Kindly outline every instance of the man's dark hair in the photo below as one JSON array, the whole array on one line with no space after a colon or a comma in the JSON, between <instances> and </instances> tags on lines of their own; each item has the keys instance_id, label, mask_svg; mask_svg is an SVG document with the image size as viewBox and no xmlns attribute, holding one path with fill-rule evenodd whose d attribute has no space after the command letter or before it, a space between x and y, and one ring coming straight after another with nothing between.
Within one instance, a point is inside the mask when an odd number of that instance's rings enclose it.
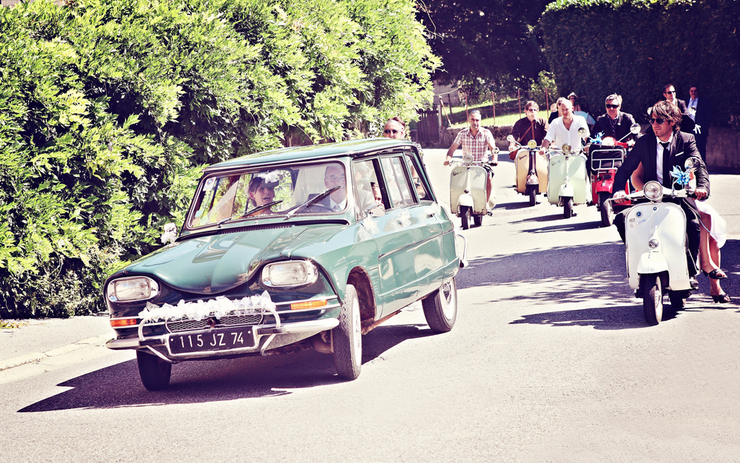
<instances>
[{"instance_id":1,"label":"man's dark hair","mask_svg":"<svg viewBox=\"0 0 740 463\"><path fill-rule=\"evenodd\" d=\"M665 100L663 100L655 104L652 109L651 114L651 118L662 118L671 122L676 122L672 129L677 132L680 128L680 123L683 115L676 105Z\"/></svg>"},{"instance_id":2,"label":"man's dark hair","mask_svg":"<svg viewBox=\"0 0 740 463\"><path fill-rule=\"evenodd\" d=\"M674 87L675 90L675 86L672 84L668 84L664 86L662 94L666 92L668 88L673 87Z\"/></svg>"}]
</instances>

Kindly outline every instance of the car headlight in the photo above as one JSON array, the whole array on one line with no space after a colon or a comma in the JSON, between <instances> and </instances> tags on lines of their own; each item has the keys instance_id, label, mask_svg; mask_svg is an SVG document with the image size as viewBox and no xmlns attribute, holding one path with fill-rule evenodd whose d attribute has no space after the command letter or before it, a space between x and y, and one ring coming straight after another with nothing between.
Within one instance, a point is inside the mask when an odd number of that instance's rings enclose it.
<instances>
[{"instance_id":1,"label":"car headlight","mask_svg":"<svg viewBox=\"0 0 740 463\"><path fill-rule=\"evenodd\" d=\"M661 199L663 194L663 186L659 182L655 181L649 181L644 185L643 190L646 198L652 201L656 201Z\"/></svg>"},{"instance_id":2,"label":"car headlight","mask_svg":"<svg viewBox=\"0 0 740 463\"><path fill-rule=\"evenodd\" d=\"M318 271L315 265L308 261L287 261L268 264L263 268L261 278L264 285L272 287L286 287L307 285L315 282L318 277Z\"/></svg>"},{"instance_id":3,"label":"car headlight","mask_svg":"<svg viewBox=\"0 0 740 463\"><path fill-rule=\"evenodd\" d=\"M127 277L114 280L109 283L107 289L107 296L110 301L119 302L125 302L145 300L153 298L159 294L159 286L156 281L148 277L138 276L140 277Z\"/></svg>"}]
</instances>

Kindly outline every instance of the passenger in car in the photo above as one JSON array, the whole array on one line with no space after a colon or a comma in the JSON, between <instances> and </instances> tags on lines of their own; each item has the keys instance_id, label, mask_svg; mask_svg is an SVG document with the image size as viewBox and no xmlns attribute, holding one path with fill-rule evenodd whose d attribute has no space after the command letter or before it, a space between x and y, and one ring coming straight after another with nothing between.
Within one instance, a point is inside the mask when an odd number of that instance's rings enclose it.
<instances>
[{"instance_id":1,"label":"passenger in car","mask_svg":"<svg viewBox=\"0 0 740 463\"><path fill-rule=\"evenodd\" d=\"M275 195L274 189L277 184L276 182L268 182L266 178L257 174L252 177L249 183L248 188L249 203L247 209L248 210L267 204L274 201ZM253 216L272 213L271 208L264 208L248 215Z\"/></svg>"}]
</instances>

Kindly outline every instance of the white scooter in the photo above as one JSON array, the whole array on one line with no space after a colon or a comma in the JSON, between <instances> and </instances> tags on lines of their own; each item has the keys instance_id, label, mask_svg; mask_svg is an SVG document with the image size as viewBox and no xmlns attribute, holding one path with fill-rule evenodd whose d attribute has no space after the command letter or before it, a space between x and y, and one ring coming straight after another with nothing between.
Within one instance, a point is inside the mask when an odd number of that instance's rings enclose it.
<instances>
[{"instance_id":1,"label":"white scooter","mask_svg":"<svg viewBox=\"0 0 740 463\"><path fill-rule=\"evenodd\" d=\"M475 227L481 226L484 215L493 215L488 211L486 194L487 190L488 171L483 166L484 162L476 161L469 155L464 155L462 162L453 163L450 179L450 205L451 211L461 218L461 229L468 229L472 220ZM490 199L491 203L495 206L495 196L492 191ZM498 157L498 149L491 156Z\"/></svg>"},{"instance_id":2,"label":"white scooter","mask_svg":"<svg viewBox=\"0 0 740 463\"><path fill-rule=\"evenodd\" d=\"M549 203L564 207L564 218L569 218L575 215L573 209L574 205L589 203L591 194L590 180L588 175L585 156L571 151L571 146L565 143L562 147L562 154L556 150L551 151L548 170L547 193Z\"/></svg>"},{"instance_id":3,"label":"white scooter","mask_svg":"<svg viewBox=\"0 0 740 463\"><path fill-rule=\"evenodd\" d=\"M681 310L692 289L686 255L687 244L686 229L686 216L680 205L672 202L663 202L663 199L688 198L691 194L685 189L676 189L676 186L686 187L691 172L694 168L693 159L688 159L685 172L675 168L671 175L675 178L671 189L663 187L658 181L651 181L644 185L644 190L627 195L628 199L637 204L622 212L625 218L625 238L627 269L630 287L637 290L635 294L643 299L644 316L648 325L657 325L663 318L663 296L667 291L673 311ZM609 199L614 203L619 205L619 200Z\"/></svg>"}]
</instances>

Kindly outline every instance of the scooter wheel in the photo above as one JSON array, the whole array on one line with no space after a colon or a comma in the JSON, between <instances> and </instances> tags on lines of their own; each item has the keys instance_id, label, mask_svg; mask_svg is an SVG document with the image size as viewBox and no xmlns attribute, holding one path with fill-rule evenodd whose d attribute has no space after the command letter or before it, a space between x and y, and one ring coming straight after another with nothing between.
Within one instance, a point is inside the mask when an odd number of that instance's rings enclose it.
<instances>
[{"instance_id":1,"label":"scooter wheel","mask_svg":"<svg viewBox=\"0 0 740 463\"><path fill-rule=\"evenodd\" d=\"M529 205L533 207L536 203L537 190L538 188L536 185L534 188L530 188L528 193L529 197Z\"/></svg>"},{"instance_id":2,"label":"scooter wheel","mask_svg":"<svg viewBox=\"0 0 740 463\"><path fill-rule=\"evenodd\" d=\"M645 274L640 276L640 288L643 298L643 305L645 320L650 325L658 325L662 319L663 311L663 301L662 282L660 276L656 274Z\"/></svg>"},{"instance_id":3,"label":"scooter wheel","mask_svg":"<svg viewBox=\"0 0 740 463\"><path fill-rule=\"evenodd\" d=\"M461 226L463 230L467 230L470 225L470 221L472 213L471 207L467 206L460 206L460 210Z\"/></svg>"},{"instance_id":4,"label":"scooter wheel","mask_svg":"<svg viewBox=\"0 0 740 463\"><path fill-rule=\"evenodd\" d=\"M573 198L567 198L567 200L564 204L564 218L569 218L573 216Z\"/></svg>"}]
</instances>

